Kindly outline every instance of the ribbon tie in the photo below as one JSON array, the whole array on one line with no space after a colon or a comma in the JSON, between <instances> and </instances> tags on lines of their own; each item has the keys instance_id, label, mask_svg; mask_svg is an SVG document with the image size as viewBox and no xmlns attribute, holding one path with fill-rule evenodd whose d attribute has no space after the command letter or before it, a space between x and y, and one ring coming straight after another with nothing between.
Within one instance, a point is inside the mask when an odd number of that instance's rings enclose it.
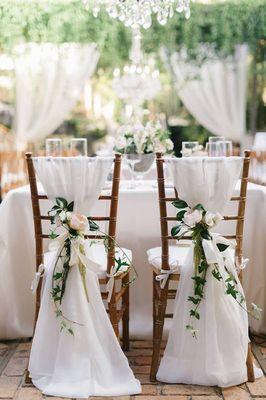
<instances>
[{"instance_id":1,"label":"ribbon tie","mask_svg":"<svg viewBox=\"0 0 266 400\"><path fill-rule=\"evenodd\" d=\"M107 274L107 276L109 279L106 285L106 289L108 293L107 302L109 303L111 300L112 295L114 286L115 278L117 274L115 265L114 267L113 265L110 271L110 274Z\"/></svg>"},{"instance_id":2,"label":"ribbon tie","mask_svg":"<svg viewBox=\"0 0 266 400\"><path fill-rule=\"evenodd\" d=\"M45 269L43 264L40 264L38 268L38 270L35 274L35 276L31 284L31 288L30 288L33 293L33 294L37 294L36 293L39 283L41 277L42 277L44 270Z\"/></svg>"},{"instance_id":3,"label":"ribbon tie","mask_svg":"<svg viewBox=\"0 0 266 400\"><path fill-rule=\"evenodd\" d=\"M156 281L160 282L160 285L161 289L165 289L164 288L168 279L170 275L178 272L178 265L172 267L168 270L161 269L161 274L157 275L156 276Z\"/></svg>"}]
</instances>

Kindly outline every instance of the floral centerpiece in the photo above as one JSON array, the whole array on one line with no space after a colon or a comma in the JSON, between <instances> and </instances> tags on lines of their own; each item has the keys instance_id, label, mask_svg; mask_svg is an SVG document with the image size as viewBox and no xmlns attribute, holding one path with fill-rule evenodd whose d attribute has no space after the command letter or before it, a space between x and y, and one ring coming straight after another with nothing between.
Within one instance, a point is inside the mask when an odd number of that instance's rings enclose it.
<instances>
[{"instance_id":1,"label":"floral centerpiece","mask_svg":"<svg viewBox=\"0 0 266 400\"><path fill-rule=\"evenodd\" d=\"M159 152L166 154L171 154L173 150L173 143L170 138L170 132L162 128L162 126L159 121L153 122L150 121L144 125L140 123L137 123L133 125L124 125L119 128L118 133L118 138L113 150L122 154L128 153L143 154L149 154Z\"/></svg>"}]
</instances>

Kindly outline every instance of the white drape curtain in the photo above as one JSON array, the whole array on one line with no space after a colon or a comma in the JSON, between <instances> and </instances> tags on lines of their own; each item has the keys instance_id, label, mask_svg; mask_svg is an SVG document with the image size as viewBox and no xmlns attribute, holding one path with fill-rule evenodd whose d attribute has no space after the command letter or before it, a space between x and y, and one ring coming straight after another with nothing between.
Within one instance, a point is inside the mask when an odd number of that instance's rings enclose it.
<instances>
[{"instance_id":1,"label":"white drape curtain","mask_svg":"<svg viewBox=\"0 0 266 400\"><path fill-rule=\"evenodd\" d=\"M219 58L215 56L213 51L209 49L204 49L206 60L199 64L188 61L186 51L175 53L166 58L175 82L175 86L179 96L187 109L201 125L216 135L223 136L231 140L240 141L246 131L245 115L246 105L247 67L248 45L239 45L232 56L225 58ZM202 53L202 48L198 50Z\"/></svg>"},{"instance_id":2,"label":"white drape curtain","mask_svg":"<svg viewBox=\"0 0 266 400\"><path fill-rule=\"evenodd\" d=\"M23 148L29 142L34 142L42 139L52 133L64 120L75 104L86 81L94 72L99 56L95 43L90 44L66 43L58 45L49 43L28 43L19 46L16 50L15 59L16 103L16 109L13 129L15 133L18 148Z\"/></svg>"}]
</instances>

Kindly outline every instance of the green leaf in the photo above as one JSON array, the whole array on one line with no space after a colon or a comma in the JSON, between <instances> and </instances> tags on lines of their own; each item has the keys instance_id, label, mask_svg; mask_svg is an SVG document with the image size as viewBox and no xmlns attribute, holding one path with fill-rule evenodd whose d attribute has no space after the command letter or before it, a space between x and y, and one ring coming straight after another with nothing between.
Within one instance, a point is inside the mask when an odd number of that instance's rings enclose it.
<instances>
[{"instance_id":1,"label":"green leaf","mask_svg":"<svg viewBox=\"0 0 266 400\"><path fill-rule=\"evenodd\" d=\"M208 266L207 262L203 261L202 261L198 268L199 273L201 273L206 270L207 270Z\"/></svg>"},{"instance_id":2,"label":"green leaf","mask_svg":"<svg viewBox=\"0 0 266 400\"><path fill-rule=\"evenodd\" d=\"M61 278L62 277L62 273L58 273L60 272L56 273L53 275L54 280L57 280Z\"/></svg>"},{"instance_id":3,"label":"green leaf","mask_svg":"<svg viewBox=\"0 0 266 400\"><path fill-rule=\"evenodd\" d=\"M70 202L67 206L67 209L69 212L73 212L74 206L74 201Z\"/></svg>"},{"instance_id":4,"label":"green leaf","mask_svg":"<svg viewBox=\"0 0 266 400\"><path fill-rule=\"evenodd\" d=\"M226 293L227 294L231 295L234 299L238 299L237 298L238 291L235 288L235 286L230 284L231 283L228 283Z\"/></svg>"},{"instance_id":5,"label":"green leaf","mask_svg":"<svg viewBox=\"0 0 266 400\"><path fill-rule=\"evenodd\" d=\"M196 275L197 276L193 276L191 279L195 280L196 284L204 285L206 282L206 280L205 279L201 277Z\"/></svg>"},{"instance_id":6,"label":"green leaf","mask_svg":"<svg viewBox=\"0 0 266 400\"><path fill-rule=\"evenodd\" d=\"M223 252L230 246L222 243L218 243L217 246L220 252Z\"/></svg>"},{"instance_id":7,"label":"green leaf","mask_svg":"<svg viewBox=\"0 0 266 400\"><path fill-rule=\"evenodd\" d=\"M218 281L222 280L222 277L219 271L215 269L212 270L212 274Z\"/></svg>"},{"instance_id":8,"label":"green leaf","mask_svg":"<svg viewBox=\"0 0 266 400\"><path fill-rule=\"evenodd\" d=\"M185 201L181 200L177 200L177 201L172 202L172 204L175 208L182 209L187 208L188 206L188 205Z\"/></svg>"},{"instance_id":9,"label":"green leaf","mask_svg":"<svg viewBox=\"0 0 266 400\"><path fill-rule=\"evenodd\" d=\"M187 300L193 302L193 304L197 305L201 300L200 298L196 298L196 297L189 296Z\"/></svg>"},{"instance_id":10,"label":"green leaf","mask_svg":"<svg viewBox=\"0 0 266 400\"><path fill-rule=\"evenodd\" d=\"M55 239L60 235L57 234L53 231L51 231L50 235L49 233L49 238L51 239Z\"/></svg>"},{"instance_id":11,"label":"green leaf","mask_svg":"<svg viewBox=\"0 0 266 400\"><path fill-rule=\"evenodd\" d=\"M199 320L200 318L200 317L199 313L195 310L190 310L190 316L194 317Z\"/></svg>"},{"instance_id":12,"label":"green leaf","mask_svg":"<svg viewBox=\"0 0 266 400\"><path fill-rule=\"evenodd\" d=\"M193 209L196 210L197 209L198 210L205 211L205 210L202 204L198 203L200 204L197 204L196 207L195 205Z\"/></svg>"},{"instance_id":13,"label":"green leaf","mask_svg":"<svg viewBox=\"0 0 266 400\"><path fill-rule=\"evenodd\" d=\"M66 199L59 197L56 198L56 203L61 209L66 208L67 208L67 206L68 204Z\"/></svg>"},{"instance_id":14,"label":"green leaf","mask_svg":"<svg viewBox=\"0 0 266 400\"><path fill-rule=\"evenodd\" d=\"M207 240L211 240L212 238L208 231L209 230L202 230L201 232L201 236L202 238Z\"/></svg>"},{"instance_id":15,"label":"green leaf","mask_svg":"<svg viewBox=\"0 0 266 400\"><path fill-rule=\"evenodd\" d=\"M186 210L181 210L183 211L179 211L176 215L176 219L179 221L182 221L184 217L184 215L186 212Z\"/></svg>"},{"instance_id":16,"label":"green leaf","mask_svg":"<svg viewBox=\"0 0 266 400\"><path fill-rule=\"evenodd\" d=\"M98 231L99 229L99 225L94 222L96 221L93 221L89 216L88 218L89 226L89 230L92 231Z\"/></svg>"},{"instance_id":17,"label":"green leaf","mask_svg":"<svg viewBox=\"0 0 266 400\"><path fill-rule=\"evenodd\" d=\"M174 227L171 229L171 236L173 237L177 236L180 231L182 227L181 225L178 225Z\"/></svg>"},{"instance_id":18,"label":"green leaf","mask_svg":"<svg viewBox=\"0 0 266 400\"><path fill-rule=\"evenodd\" d=\"M68 332L73 336L74 336L74 333L72 329L70 328L68 328Z\"/></svg>"}]
</instances>

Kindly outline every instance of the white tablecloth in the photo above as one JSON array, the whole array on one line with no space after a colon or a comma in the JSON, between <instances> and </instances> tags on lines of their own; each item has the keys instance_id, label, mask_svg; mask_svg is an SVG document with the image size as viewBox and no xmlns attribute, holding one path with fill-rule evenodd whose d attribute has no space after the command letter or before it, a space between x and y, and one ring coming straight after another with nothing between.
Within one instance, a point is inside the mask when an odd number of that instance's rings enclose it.
<instances>
[{"instance_id":1,"label":"white tablecloth","mask_svg":"<svg viewBox=\"0 0 266 400\"><path fill-rule=\"evenodd\" d=\"M8 193L0 208L0 339L11 339L31 336L34 316L34 297L30 290L30 285L34 275L35 263L33 226L29 187L22 187ZM120 194L118 217L117 238L120 245L133 250L133 260L139 274L138 279L131 287L130 326L130 332L132 337L144 338L151 337L152 331L152 273L147 261L146 249L160 245L160 235L159 214L156 183L148 181L139 182L137 189L133 190L127 189L127 183L122 182ZM266 333L266 198L266 188L259 185L249 184L247 205L244 246L245 254L250 260L249 264L244 273L244 285L248 301L252 301L263 308L263 317L258 321L250 318L250 325L253 330L259 333ZM229 213L233 215L237 212L234 208L236 202L231 202ZM168 188L168 195L172 195L172 189ZM222 226L219 232L226 233ZM95 210L95 214L100 210Z\"/></svg>"}]
</instances>

